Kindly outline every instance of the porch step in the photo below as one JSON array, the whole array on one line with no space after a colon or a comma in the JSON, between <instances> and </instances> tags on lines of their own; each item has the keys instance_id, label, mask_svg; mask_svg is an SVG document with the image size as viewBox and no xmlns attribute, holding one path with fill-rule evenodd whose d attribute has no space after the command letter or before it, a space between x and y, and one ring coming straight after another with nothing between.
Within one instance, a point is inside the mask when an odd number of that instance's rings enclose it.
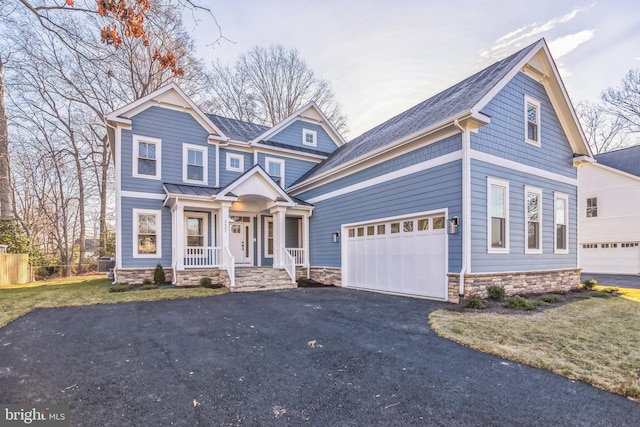
<instances>
[{"instance_id":1,"label":"porch step","mask_svg":"<svg viewBox=\"0 0 640 427\"><path fill-rule=\"evenodd\" d=\"M231 290L234 292L244 292L253 291L272 290L289 289L298 287L296 283L292 283L290 278L285 269L277 269L269 267L237 267L235 270L235 287Z\"/></svg>"}]
</instances>

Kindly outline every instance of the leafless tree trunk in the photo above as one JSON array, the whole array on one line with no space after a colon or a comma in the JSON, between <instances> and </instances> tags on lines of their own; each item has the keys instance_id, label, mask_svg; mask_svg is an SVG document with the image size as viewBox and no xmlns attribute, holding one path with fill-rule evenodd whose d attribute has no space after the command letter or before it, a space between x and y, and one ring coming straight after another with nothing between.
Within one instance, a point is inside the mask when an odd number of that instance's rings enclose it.
<instances>
[{"instance_id":1,"label":"leafless tree trunk","mask_svg":"<svg viewBox=\"0 0 640 427\"><path fill-rule=\"evenodd\" d=\"M13 204L12 189L10 177L9 148L8 126L4 100L4 67L3 58L0 54L0 217L11 217L13 213Z\"/></svg>"}]
</instances>

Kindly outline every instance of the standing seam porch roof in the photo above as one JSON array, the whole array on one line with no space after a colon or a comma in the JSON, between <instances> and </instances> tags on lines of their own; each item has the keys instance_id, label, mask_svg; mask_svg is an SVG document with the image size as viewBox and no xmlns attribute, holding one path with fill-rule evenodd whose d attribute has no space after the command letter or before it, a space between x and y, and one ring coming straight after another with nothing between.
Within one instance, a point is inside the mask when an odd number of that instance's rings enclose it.
<instances>
[{"instance_id":1,"label":"standing seam porch roof","mask_svg":"<svg viewBox=\"0 0 640 427\"><path fill-rule=\"evenodd\" d=\"M334 151L330 157L312 169L295 182L294 186L318 174L322 173L363 156L368 153L387 146L407 136L468 111L474 106L516 66L540 41L536 42L475 74L368 131Z\"/></svg>"}]
</instances>

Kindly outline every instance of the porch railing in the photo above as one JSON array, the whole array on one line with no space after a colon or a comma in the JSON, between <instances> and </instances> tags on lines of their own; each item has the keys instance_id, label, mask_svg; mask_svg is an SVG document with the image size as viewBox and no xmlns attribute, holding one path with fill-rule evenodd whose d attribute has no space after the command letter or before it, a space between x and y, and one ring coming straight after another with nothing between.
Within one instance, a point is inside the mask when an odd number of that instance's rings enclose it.
<instances>
[{"instance_id":1,"label":"porch railing","mask_svg":"<svg viewBox=\"0 0 640 427\"><path fill-rule=\"evenodd\" d=\"M235 287L235 258L230 251L229 247L225 246L222 252L222 267L228 272L230 283L231 288Z\"/></svg>"},{"instance_id":2,"label":"porch railing","mask_svg":"<svg viewBox=\"0 0 640 427\"><path fill-rule=\"evenodd\" d=\"M286 248L286 250L291 256L294 260L296 266L300 266L304 265L304 249L302 248Z\"/></svg>"},{"instance_id":3,"label":"porch railing","mask_svg":"<svg viewBox=\"0 0 640 427\"><path fill-rule=\"evenodd\" d=\"M282 260L282 265L290 277L293 284L296 282L295 273L296 264L294 259L286 248L281 248Z\"/></svg>"},{"instance_id":4,"label":"porch railing","mask_svg":"<svg viewBox=\"0 0 640 427\"><path fill-rule=\"evenodd\" d=\"M195 268L220 267L220 247L200 247L188 246L185 250L184 264L185 268Z\"/></svg>"}]
</instances>

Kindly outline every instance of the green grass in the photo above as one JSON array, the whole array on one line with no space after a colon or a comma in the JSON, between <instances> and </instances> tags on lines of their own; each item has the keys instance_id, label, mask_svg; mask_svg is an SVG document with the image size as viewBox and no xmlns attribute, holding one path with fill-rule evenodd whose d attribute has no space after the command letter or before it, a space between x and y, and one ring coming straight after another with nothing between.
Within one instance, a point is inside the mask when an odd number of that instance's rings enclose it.
<instances>
[{"instance_id":1,"label":"green grass","mask_svg":"<svg viewBox=\"0 0 640 427\"><path fill-rule=\"evenodd\" d=\"M430 322L436 333L466 346L593 384L598 387L636 399L640 399L640 290L619 289L623 297L606 299L597 298L580 301L531 315L507 315L491 313L461 313L444 310L435 311L430 316Z\"/></svg>"},{"instance_id":2,"label":"green grass","mask_svg":"<svg viewBox=\"0 0 640 427\"><path fill-rule=\"evenodd\" d=\"M111 304L123 302L151 301L199 297L216 295L228 292L226 288L218 289L194 288L178 288L110 293L110 282L102 276L89 276L83 277L31 283L23 285L12 285L0 287L0 327L1 327L36 308L49 307L79 306L99 304Z\"/></svg>"}]
</instances>

